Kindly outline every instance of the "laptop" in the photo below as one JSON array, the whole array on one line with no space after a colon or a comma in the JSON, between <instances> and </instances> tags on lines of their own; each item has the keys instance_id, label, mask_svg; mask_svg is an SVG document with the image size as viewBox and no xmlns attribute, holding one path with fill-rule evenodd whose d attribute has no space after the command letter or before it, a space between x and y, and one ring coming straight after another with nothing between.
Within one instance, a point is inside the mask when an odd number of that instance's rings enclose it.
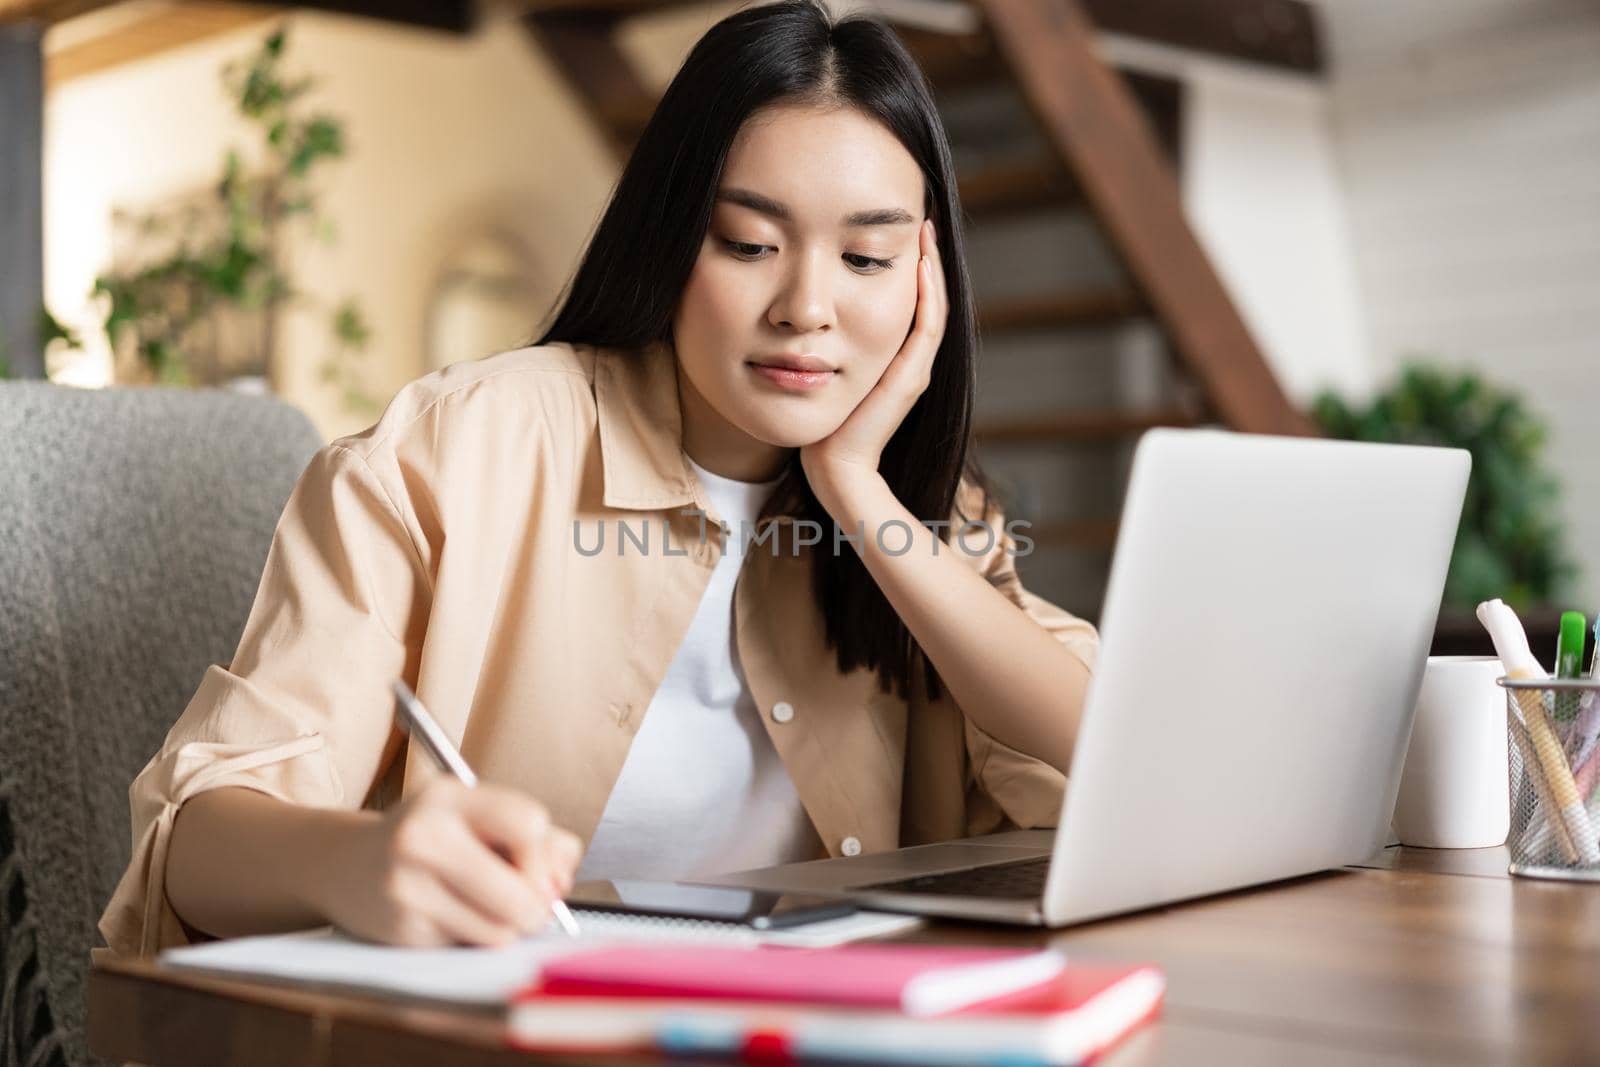
<instances>
[{"instance_id":1,"label":"laptop","mask_svg":"<svg viewBox=\"0 0 1600 1067\"><path fill-rule=\"evenodd\" d=\"M1367 860L1386 841L1417 694L1433 634L1470 466L1463 450L1246 435L1214 430L1155 430L1144 435L1136 449L1102 619L1102 646L1073 755L1057 830L1014 831L881 853L792 864L703 879L709 884L848 896L869 909L1058 927Z\"/></svg>"}]
</instances>

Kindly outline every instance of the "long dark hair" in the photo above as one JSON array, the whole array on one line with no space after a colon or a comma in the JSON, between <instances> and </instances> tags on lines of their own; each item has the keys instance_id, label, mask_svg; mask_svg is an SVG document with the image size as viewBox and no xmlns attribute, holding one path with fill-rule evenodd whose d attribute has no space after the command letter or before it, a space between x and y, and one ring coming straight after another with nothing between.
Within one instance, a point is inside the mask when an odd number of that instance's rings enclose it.
<instances>
[{"instance_id":1,"label":"long dark hair","mask_svg":"<svg viewBox=\"0 0 1600 1067\"><path fill-rule=\"evenodd\" d=\"M736 12L712 27L690 52L638 140L555 318L537 343L564 342L636 349L670 339L672 318L702 245L729 148L747 117L779 102L847 106L874 118L893 134L918 163L924 176L927 214L934 222L949 295L948 322L928 387L885 447L879 468L900 502L922 522L950 519L963 473L980 488L984 483L969 455L975 374L976 326L961 229L962 216L948 140L925 78L896 35L875 18L855 16L836 21L815 0L785 0ZM909 694L920 663L929 692L939 692L937 675L854 551L812 552L813 589L842 673L863 667L876 671L881 688ZM774 496L790 514L820 523L831 534L833 523L810 489L796 458Z\"/></svg>"}]
</instances>

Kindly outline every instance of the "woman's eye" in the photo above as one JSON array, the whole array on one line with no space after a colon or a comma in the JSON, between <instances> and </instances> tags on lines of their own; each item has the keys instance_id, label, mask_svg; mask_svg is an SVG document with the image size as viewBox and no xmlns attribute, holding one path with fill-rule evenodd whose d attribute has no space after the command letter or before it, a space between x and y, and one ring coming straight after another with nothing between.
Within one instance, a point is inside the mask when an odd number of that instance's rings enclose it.
<instances>
[{"instance_id":1,"label":"woman's eye","mask_svg":"<svg viewBox=\"0 0 1600 1067\"><path fill-rule=\"evenodd\" d=\"M749 261L758 260L764 257L771 247L762 244L722 238L722 243L727 250L737 258ZM851 253L846 253L842 257L851 268L861 273L874 273L889 269L893 266L893 260Z\"/></svg>"},{"instance_id":2,"label":"woman's eye","mask_svg":"<svg viewBox=\"0 0 1600 1067\"><path fill-rule=\"evenodd\" d=\"M846 253L843 258L850 266L858 271L871 273L889 269L893 266L893 259L883 259L857 254Z\"/></svg>"},{"instance_id":3,"label":"woman's eye","mask_svg":"<svg viewBox=\"0 0 1600 1067\"><path fill-rule=\"evenodd\" d=\"M724 239L723 243L735 256L745 259L759 259L767 247L760 244Z\"/></svg>"}]
</instances>

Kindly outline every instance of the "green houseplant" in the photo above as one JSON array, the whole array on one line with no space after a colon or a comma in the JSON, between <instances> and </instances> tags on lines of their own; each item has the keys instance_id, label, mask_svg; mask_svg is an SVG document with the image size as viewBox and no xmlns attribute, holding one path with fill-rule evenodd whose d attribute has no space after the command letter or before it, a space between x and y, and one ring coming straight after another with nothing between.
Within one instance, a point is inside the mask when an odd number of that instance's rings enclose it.
<instances>
[{"instance_id":1,"label":"green houseplant","mask_svg":"<svg viewBox=\"0 0 1600 1067\"><path fill-rule=\"evenodd\" d=\"M1397 382L1365 406L1352 406L1331 392L1318 396L1312 414L1328 436L1353 440L1459 447L1471 452L1473 466L1445 590L1445 606L1469 609L1481 601L1499 596L1517 608L1556 601L1577 572L1565 551L1559 517L1560 489L1542 462L1547 428L1516 393L1491 385L1474 373L1450 371L1424 362L1405 365Z\"/></svg>"},{"instance_id":2,"label":"green houseplant","mask_svg":"<svg viewBox=\"0 0 1600 1067\"><path fill-rule=\"evenodd\" d=\"M283 71L285 32L273 32L251 57L225 66L222 80L239 113L260 136L259 164L247 167L238 149L228 149L219 179L201 202L141 216L132 222L140 243L158 252L136 264L99 274L93 289L105 311L101 328L123 369L123 374L171 384L215 383L239 377L261 377L276 385L275 348L278 310L292 302L326 317L334 344L322 367L322 377L339 388L347 408L372 409L350 357L364 349L369 333L360 309L352 299L330 306L294 288L279 259L286 226L299 223L325 242L333 239L333 224L319 213L313 178L345 151L341 122L327 115L302 113L311 79L289 79ZM73 350L82 342L46 312L41 329L40 343Z\"/></svg>"}]
</instances>

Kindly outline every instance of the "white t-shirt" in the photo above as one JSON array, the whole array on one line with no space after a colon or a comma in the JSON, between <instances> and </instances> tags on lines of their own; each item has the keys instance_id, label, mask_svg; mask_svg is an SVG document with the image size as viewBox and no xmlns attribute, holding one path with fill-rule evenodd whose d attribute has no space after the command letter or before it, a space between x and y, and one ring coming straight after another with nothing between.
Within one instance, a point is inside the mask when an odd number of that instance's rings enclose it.
<instances>
[{"instance_id":1,"label":"white t-shirt","mask_svg":"<svg viewBox=\"0 0 1600 1067\"><path fill-rule=\"evenodd\" d=\"M733 624L733 595L746 547L741 531L754 529L754 520L777 482L743 484L714 474L689 461L705 489L715 516L731 528L692 622L644 716L577 875L578 880L620 878L678 880L813 858L818 841L789 775L766 732L739 663Z\"/></svg>"}]
</instances>

